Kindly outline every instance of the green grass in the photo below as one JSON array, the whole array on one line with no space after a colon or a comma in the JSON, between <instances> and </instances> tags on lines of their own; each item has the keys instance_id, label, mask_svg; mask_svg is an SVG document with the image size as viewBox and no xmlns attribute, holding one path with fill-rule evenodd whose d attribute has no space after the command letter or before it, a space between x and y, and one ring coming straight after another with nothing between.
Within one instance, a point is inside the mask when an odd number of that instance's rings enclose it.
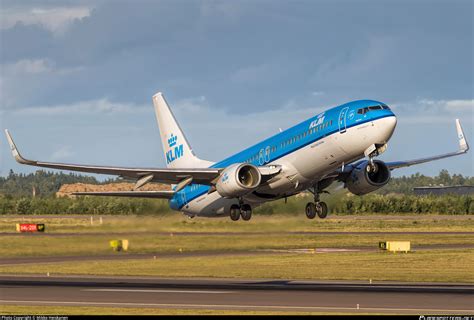
<instances>
[{"instance_id":1,"label":"green grass","mask_svg":"<svg viewBox=\"0 0 474 320\"><path fill-rule=\"evenodd\" d=\"M54 306L48 306L44 305L38 306L6 305L0 305L0 314L5 315L92 315L320 315L329 314L333 315L348 314L348 313L309 312L296 312L274 311L255 311L233 310L219 310L197 309L176 309L154 308L135 308L89 307Z\"/></svg>"},{"instance_id":2,"label":"green grass","mask_svg":"<svg viewBox=\"0 0 474 320\"><path fill-rule=\"evenodd\" d=\"M182 251L186 252L195 251L251 251L265 249L284 249L338 247L369 247L378 248L378 241L387 241L404 240L411 241L412 246L458 244L456 245L474 244L474 235L460 235L452 234L430 235L419 234L399 235L307 235L273 234L206 235L184 235L180 236L172 235L133 235L122 237L102 235L98 236L78 236L50 237L38 235L12 236L4 236L0 237L1 244L0 249L0 256L6 257L58 256L119 254L123 256L127 252L115 253L109 246L109 240L116 238L124 238L129 240L130 245L129 253L166 253Z\"/></svg>"},{"instance_id":3,"label":"green grass","mask_svg":"<svg viewBox=\"0 0 474 320\"><path fill-rule=\"evenodd\" d=\"M127 275L140 276L240 278L297 279L352 280L383 280L428 282L474 282L474 250L444 250L422 251L412 253L364 252L329 254L292 254L270 255L212 257L214 256L196 257L167 258L113 261L70 262L32 265L0 266L0 273L7 274L45 274L49 272L54 275L65 274L123 276Z\"/></svg>"},{"instance_id":4,"label":"green grass","mask_svg":"<svg viewBox=\"0 0 474 320\"><path fill-rule=\"evenodd\" d=\"M103 216L103 224L98 224L98 216L92 226L89 217L37 218L33 216L19 217L1 217L0 230L12 232L16 222L46 223L47 233L79 233L75 235L52 237L45 235L0 236L0 257L70 256L75 255L128 255L126 252L114 253L109 246L109 239L128 239L130 243L130 253L158 253L202 251L228 251L228 256L189 257L127 260L117 261L97 261L8 266L0 266L0 273L106 274L111 275L143 275L193 277L222 277L306 279L365 279L382 280L474 282L474 249L420 251L407 254L391 254L380 252L369 252L318 254L292 254L236 256L231 253L270 249L281 249L341 247L368 247L377 248L379 241L398 240L411 241L412 246L456 244L474 244L474 235L453 234L355 235L336 235L288 234L287 231L376 231L380 232L407 231L417 232L426 231L474 231L474 219L469 216L370 216L334 217L324 220L308 220L303 216L257 216L249 222L199 218L190 220L179 215L168 215L159 217ZM174 232L220 232L216 235L175 235ZM122 236L111 233L133 232Z\"/></svg>"},{"instance_id":5,"label":"green grass","mask_svg":"<svg viewBox=\"0 0 474 320\"><path fill-rule=\"evenodd\" d=\"M91 225L90 216L78 217L62 217L52 216L45 218L39 218L31 215L22 217L16 216L12 217L4 216L0 218L0 232L15 232L15 223L46 223L46 233L68 233L72 232L85 233L136 232L276 232L299 231L452 231L474 231L474 217L467 215L460 216L434 215L403 215L395 216L391 215L375 216L330 216L326 219L307 220L302 211L298 216L283 215L263 216L256 215L248 222L240 221L234 222L227 218L210 219L197 217L191 220L179 214L169 214L161 216L102 216L104 224L99 224L99 217L95 215L93 225Z\"/></svg>"}]
</instances>

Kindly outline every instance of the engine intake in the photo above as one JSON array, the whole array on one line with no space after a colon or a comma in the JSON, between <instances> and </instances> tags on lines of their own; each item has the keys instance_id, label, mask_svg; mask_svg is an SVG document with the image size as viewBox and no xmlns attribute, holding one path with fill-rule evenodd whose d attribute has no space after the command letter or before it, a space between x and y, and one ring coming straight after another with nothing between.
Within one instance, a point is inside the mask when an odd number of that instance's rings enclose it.
<instances>
[{"instance_id":1,"label":"engine intake","mask_svg":"<svg viewBox=\"0 0 474 320\"><path fill-rule=\"evenodd\" d=\"M354 194L359 195L363 195L374 191L382 187L390 181L391 175L390 170L383 161L377 160L373 160L373 168L368 161L364 161L354 168L351 172L349 176L346 181L346 186L349 191Z\"/></svg>"},{"instance_id":2,"label":"engine intake","mask_svg":"<svg viewBox=\"0 0 474 320\"><path fill-rule=\"evenodd\" d=\"M216 190L222 197L229 198L235 198L243 196L255 190L260 184L261 180L261 176L260 172L256 166L249 164L242 164L234 164L224 169L216 184Z\"/></svg>"}]
</instances>

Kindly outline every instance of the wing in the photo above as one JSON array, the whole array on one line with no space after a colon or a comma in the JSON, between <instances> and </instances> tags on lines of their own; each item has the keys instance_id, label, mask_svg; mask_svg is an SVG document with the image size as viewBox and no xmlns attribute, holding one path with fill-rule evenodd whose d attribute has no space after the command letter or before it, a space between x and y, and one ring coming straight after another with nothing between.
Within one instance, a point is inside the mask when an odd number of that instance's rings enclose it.
<instances>
[{"instance_id":1,"label":"wing","mask_svg":"<svg viewBox=\"0 0 474 320\"><path fill-rule=\"evenodd\" d=\"M221 170L217 168L193 168L189 169L175 168L137 168L106 166L84 165L46 162L24 159L19 152L8 130L5 130L12 153L17 162L22 164L40 167L81 172L114 175L138 180L136 188L137 188L148 182L156 182L170 184L177 184L187 179L195 183L210 185L212 181L218 177Z\"/></svg>"},{"instance_id":2,"label":"wing","mask_svg":"<svg viewBox=\"0 0 474 320\"><path fill-rule=\"evenodd\" d=\"M105 196L126 197L152 198L171 199L175 193L174 191L119 191L115 192L75 192L71 195L82 196Z\"/></svg>"},{"instance_id":3,"label":"wing","mask_svg":"<svg viewBox=\"0 0 474 320\"><path fill-rule=\"evenodd\" d=\"M384 162L390 170L406 167L436 160L455 156L460 155L465 153L469 150L469 146L466 139L459 119L456 119L456 127L459 145L459 149L457 151L429 157L422 158L411 160L402 161ZM336 181L344 182L350 174L352 170L365 160L361 160L344 166L341 168L325 176L320 180L324 186L324 184L329 185L333 181L338 180Z\"/></svg>"},{"instance_id":4,"label":"wing","mask_svg":"<svg viewBox=\"0 0 474 320\"><path fill-rule=\"evenodd\" d=\"M459 119L456 119L456 127L459 145L459 149L457 151L439 155L411 160L403 161L388 162L386 163L390 170L414 165L454 156L460 155L465 153L469 150L469 146L467 142Z\"/></svg>"},{"instance_id":5,"label":"wing","mask_svg":"<svg viewBox=\"0 0 474 320\"><path fill-rule=\"evenodd\" d=\"M137 180L135 190L149 182L156 182L168 184L177 184L173 192L178 192L188 185L192 183L207 185L213 186L224 168L138 168L85 165L45 162L25 159L19 152L8 130L5 130L12 153L17 162L27 165L56 169L101 174L114 175ZM91 192L86 194L89 195L103 195L147 197L168 198L172 197L172 193L160 191L140 192L141 195L134 190L129 192L109 192L105 193ZM259 166L258 169L265 181L282 171L280 166L273 165L271 166ZM85 195L86 191L81 193L76 193L76 195Z\"/></svg>"}]
</instances>

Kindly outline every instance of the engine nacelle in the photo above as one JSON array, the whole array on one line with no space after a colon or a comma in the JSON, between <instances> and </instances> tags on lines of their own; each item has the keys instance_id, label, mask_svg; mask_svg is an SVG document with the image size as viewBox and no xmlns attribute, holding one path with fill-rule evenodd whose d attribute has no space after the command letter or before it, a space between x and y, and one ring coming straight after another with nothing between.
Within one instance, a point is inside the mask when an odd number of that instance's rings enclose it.
<instances>
[{"instance_id":1,"label":"engine nacelle","mask_svg":"<svg viewBox=\"0 0 474 320\"><path fill-rule=\"evenodd\" d=\"M373 160L374 168L371 168L369 161L364 161L352 170L349 176L346 181L346 186L349 191L354 194L359 195L363 195L371 192L376 190L380 188L389 182L391 175L390 170L383 161L377 160Z\"/></svg>"},{"instance_id":2,"label":"engine nacelle","mask_svg":"<svg viewBox=\"0 0 474 320\"><path fill-rule=\"evenodd\" d=\"M216 184L216 190L222 197L229 198L235 198L243 196L253 191L260 185L261 179L261 174L257 167L251 164L240 163L242 164L234 164L224 169Z\"/></svg>"}]
</instances>

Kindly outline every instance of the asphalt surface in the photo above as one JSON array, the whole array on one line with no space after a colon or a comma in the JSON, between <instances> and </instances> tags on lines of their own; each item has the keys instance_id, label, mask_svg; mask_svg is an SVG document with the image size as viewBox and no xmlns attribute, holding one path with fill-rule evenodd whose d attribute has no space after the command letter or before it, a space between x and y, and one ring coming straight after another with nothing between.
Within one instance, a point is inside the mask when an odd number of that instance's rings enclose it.
<instances>
[{"instance_id":1,"label":"asphalt surface","mask_svg":"<svg viewBox=\"0 0 474 320\"><path fill-rule=\"evenodd\" d=\"M428 315L439 314L474 314L474 286L470 284L405 283L387 282L368 283L358 282L263 280L208 279L167 279L147 277L142 278L120 277L64 277L0 276L0 305L29 305L80 306L193 309L277 311L306 312L384 313Z\"/></svg>"},{"instance_id":2,"label":"asphalt surface","mask_svg":"<svg viewBox=\"0 0 474 320\"><path fill-rule=\"evenodd\" d=\"M77 261L93 261L116 260L145 259L172 258L198 257L213 256L217 257L222 256L238 256L261 255L272 255L289 253L306 254L329 254L349 252L377 252L381 250L371 245L370 247L348 247L326 248L305 248L283 249L263 249L248 251L229 251L223 250L184 252L170 252L148 253L110 252L110 254L96 255L53 256L14 257L2 257L0 261L0 266L48 263L55 263ZM442 244L438 245L411 246L413 251L456 249L474 249L474 244Z\"/></svg>"},{"instance_id":3,"label":"asphalt surface","mask_svg":"<svg viewBox=\"0 0 474 320\"><path fill-rule=\"evenodd\" d=\"M73 236L78 237L101 236L111 236L115 235L119 236L142 235L169 236L234 236L257 235L474 235L474 232L465 231L457 232L420 232L416 231L410 232L402 231L402 232L364 231L359 232L355 231L348 232L340 231L329 231L313 232L309 231L293 232L164 232L142 231L135 232L60 232L56 233L42 232L21 233L15 232L4 232L0 233L0 236L12 236L23 237L27 236L34 237L68 237Z\"/></svg>"}]
</instances>

